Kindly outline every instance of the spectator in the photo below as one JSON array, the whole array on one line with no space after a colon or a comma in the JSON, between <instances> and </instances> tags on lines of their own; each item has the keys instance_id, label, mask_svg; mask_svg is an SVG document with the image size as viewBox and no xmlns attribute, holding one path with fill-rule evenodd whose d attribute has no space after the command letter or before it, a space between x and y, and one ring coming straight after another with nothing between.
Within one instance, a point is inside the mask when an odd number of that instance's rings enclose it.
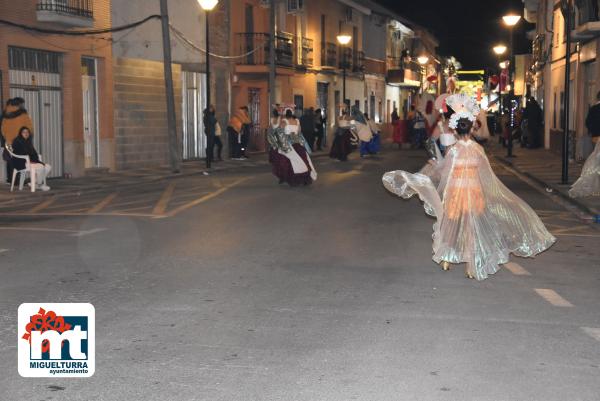
<instances>
[{"instance_id":1,"label":"spectator","mask_svg":"<svg viewBox=\"0 0 600 401\"><path fill-rule=\"evenodd\" d=\"M246 153L250 139L250 129L252 122L249 112L248 106L243 106L241 109L243 115L244 121L242 126L241 145L241 157L246 160L248 157L247 153Z\"/></svg>"},{"instance_id":2,"label":"spectator","mask_svg":"<svg viewBox=\"0 0 600 401\"><path fill-rule=\"evenodd\" d=\"M524 140L524 145L529 148L536 148L541 146L541 132L543 124L543 112L538 102L533 97L529 97L523 114L523 118L526 128L526 132Z\"/></svg>"},{"instance_id":3,"label":"spectator","mask_svg":"<svg viewBox=\"0 0 600 401\"><path fill-rule=\"evenodd\" d=\"M229 120L227 129L229 138L230 150L230 157L235 160L243 160L245 151L244 142L243 138L245 126L249 126L251 122L247 112L248 108L244 106L238 109Z\"/></svg>"},{"instance_id":4,"label":"spectator","mask_svg":"<svg viewBox=\"0 0 600 401\"><path fill-rule=\"evenodd\" d=\"M315 117L314 108L305 109L305 111L299 120L300 124L301 132L305 139L311 152L314 150L315 137L316 125Z\"/></svg>"},{"instance_id":5,"label":"spectator","mask_svg":"<svg viewBox=\"0 0 600 401\"><path fill-rule=\"evenodd\" d=\"M215 142L216 127L217 121L215 115L215 109L213 105L211 105L206 109L204 110L203 121L205 133L207 139L206 156L206 168L210 170L214 155L213 151ZM209 174L206 171L205 174Z\"/></svg>"},{"instance_id":6,"label":"spectator","mask_svg":"<svg viewBox=\"0 0 600 401\"><path fill-rule=\"evenodd\" d=\"M11 145L22 127L27 127L32 134L33 130L33 123L24 106L25 102L23 98L17 97L7 101L0 126L2 147L6 145ZM3 156L7 163L6 170L7 174L6 175L7 182L10 182L12 175L12 160L6 155Z\"/></svg>"},{"instance_id":7,"label":"spectator","mask_svg":"<svg viewBox=\"0 0 600 401\"><path fill-rule=\"evenodd\" d=\"M323 114L322 110L320 108L315 111L316 136L316 142L317 150L321 151L325 134L325 130L326 118Z\"/></svg>"},{"instance_id":8,"label":"spectator","mask_svg":"<svg viewBox=\"0 0 600 401\"><path fill-rule=\"evenodd\" d=\"M48 191L50 187L46 185L46 178L51 169L49 164L42 163L37 152L34 147L32 138L32 134L29 128L25 126L21 127L17 136L12 142L13 153L17 155L25 155L29 156L31 169L35 170L36 182L31 184L44 191ZM13 167L18 170L24 169L26 166L26 161L19 158L13 158L12 161Z\"/></svg>"}]
</instances>

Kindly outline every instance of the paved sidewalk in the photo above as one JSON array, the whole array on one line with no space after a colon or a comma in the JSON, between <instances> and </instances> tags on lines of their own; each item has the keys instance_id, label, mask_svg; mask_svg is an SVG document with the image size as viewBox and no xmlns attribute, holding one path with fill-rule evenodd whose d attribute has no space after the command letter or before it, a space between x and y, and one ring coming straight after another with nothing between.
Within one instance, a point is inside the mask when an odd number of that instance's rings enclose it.
<instances>
[{"instance_id":1,"label":"paved sidewalk","mask_svg":"<svg viewBox=\"0 0 600 401\"><path fill-rule=\"evenodd\" d=\"M585 213L592 215L600 215L600 197L594 197L572 199L568 194L571 185L579 178L583 164L571 161L569 165L569 179L570 185L561 185L562 163L561 157L545 149L530 149L522 148L516 141L513 150L513 158L506 158L506 149L497 143L497 137L491 139L490 144L487 149L496 159L513 168L517 171L522 174L555 193L565 200L576 206Z\"/></svg>"}]
</instances>

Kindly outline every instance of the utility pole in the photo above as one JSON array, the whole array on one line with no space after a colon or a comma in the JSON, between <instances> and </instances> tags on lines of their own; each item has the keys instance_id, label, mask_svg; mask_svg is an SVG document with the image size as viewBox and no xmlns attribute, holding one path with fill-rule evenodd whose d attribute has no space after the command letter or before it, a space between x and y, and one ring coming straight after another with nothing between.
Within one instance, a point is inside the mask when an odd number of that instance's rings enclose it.
<instances>
[{"instance_id":1,"label":"utility pole","mask_svg":"<svg viewBox=\"0 0 600 401\"><path fill-rule=\"evenodd\" d=\"M167 114L169 156L171 169L174 173L178 173L180 169L179 155L179 151L176 128L174 93L174 89L172 75L171 52L169 24L168 9L167 0L160 0L161 23L162 27L163 55L164 69L165 91Z\"/></svg>"},{"instance_id":2,"label":"utility pole","mask_svg":"<svg viewBox=\"0 0 600 401\"><path fill-rule=\"evenodd\" d=\"M276 69L275 44L277 28L276 25L276 11L275 9L277 0L270 0L269 21L270 30L269 47L269 116L274 105L276 102Z\"/></svg>"},{"instance_id":3,"label":"utility pole","mask_svg":"<svg viewBox=\"0 0 600 401\"><path fill-rule=\"evenodd\" d=\"M569 178L569 138L570 90L571 50L571 29L572 7L571 0L561 0L562 13L565 21L566 39L565 67L564 100L564 111L563 122L564 128L562 150L562 165L561 184L565 185L568 184Z\"/></svg>"}]
</instances>

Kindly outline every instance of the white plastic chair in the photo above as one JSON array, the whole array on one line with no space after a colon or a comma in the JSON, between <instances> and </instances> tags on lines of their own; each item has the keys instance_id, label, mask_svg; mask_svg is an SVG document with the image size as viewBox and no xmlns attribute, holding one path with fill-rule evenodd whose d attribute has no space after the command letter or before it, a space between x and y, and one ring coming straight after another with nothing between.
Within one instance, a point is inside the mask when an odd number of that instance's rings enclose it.
<instances>
[{"instance_id":1,"label":"white plastic chair","mask_svg":"<svg viewBox=\"0 0 600 401\"><path fill-rule=\"evenodd\" d=\"M16 158L25 160L25 168L20 170L14 169L13 168L13 172L11 182L11 187L10 191L13 191L17 173L20 175L19 190L23 190L24 183L27 176L30 176L31 188L31 192L35 192L36 186L36 170L31 168L31 164L30 159L28 155L20 155L14 154L10 146L5 146L12 158ZM41 161L41 155L39 155L40 159Z\"/></svg>"}]
</instances>

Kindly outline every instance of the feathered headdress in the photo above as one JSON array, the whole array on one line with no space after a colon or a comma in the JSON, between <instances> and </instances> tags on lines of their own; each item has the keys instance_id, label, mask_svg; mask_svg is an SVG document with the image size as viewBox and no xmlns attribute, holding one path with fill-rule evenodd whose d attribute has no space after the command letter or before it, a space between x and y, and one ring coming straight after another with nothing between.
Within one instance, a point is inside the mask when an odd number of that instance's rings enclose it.
<instances>
[{"instance_id":1,"label":"feathered headdress","mask_svg":"<svg viewBox=\"0 0 600 401\"><path fill-rule=\"evenodd\" d=\"M446 103L456 112L450 117L449 127L456 129L459 120L463 118L467 119L474 123L476 120L477 116L480 112L480 109L475 100L471 97L463 93L452 95L446 98Z\"/></svg>"}]
</instances>

